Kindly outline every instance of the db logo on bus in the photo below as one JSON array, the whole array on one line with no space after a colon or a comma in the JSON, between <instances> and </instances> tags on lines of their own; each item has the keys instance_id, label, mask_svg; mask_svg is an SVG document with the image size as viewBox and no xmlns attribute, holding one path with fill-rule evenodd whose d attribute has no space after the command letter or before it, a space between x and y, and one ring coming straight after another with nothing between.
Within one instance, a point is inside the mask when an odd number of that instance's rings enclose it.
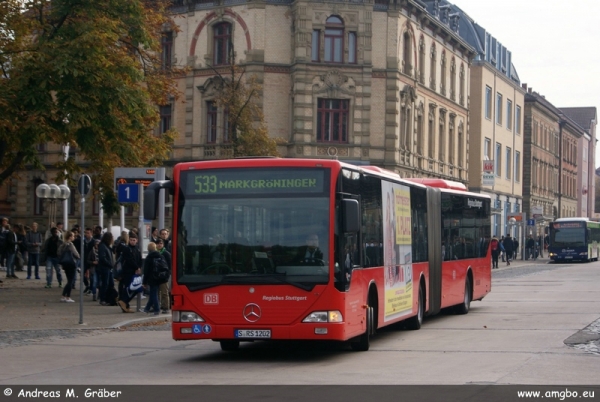
<instances>
[{"instance_id":1,"label":"db logo on bus","mask_svg":"<svg viewBox=\"0 0 600 402\"><path fill-rule=\"evenodd\" d=\"M216 305L219 304L219 295L215 293L208 293L204 295L204 304L212 305Z\"/></svg>"}]
</instances>

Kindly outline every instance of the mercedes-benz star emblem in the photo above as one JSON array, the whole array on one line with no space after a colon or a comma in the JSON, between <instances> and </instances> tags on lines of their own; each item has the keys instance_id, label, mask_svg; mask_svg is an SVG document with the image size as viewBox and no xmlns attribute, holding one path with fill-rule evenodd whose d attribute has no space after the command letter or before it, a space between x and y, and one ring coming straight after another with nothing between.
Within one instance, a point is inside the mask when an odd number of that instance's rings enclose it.
<instances>
[{"instance_id":1,"label":"mercedes-benz star emblem","mask_svg":"<svg viewBox=\"0 0 600 402\"><path fill-rule=\"evenodd\" d=\"M257 304L251 303L244 307L243 314L244 318L249 322L254 322L258 321L261 317L261 310L260 308Z\"/></svg>"}]
</instances>

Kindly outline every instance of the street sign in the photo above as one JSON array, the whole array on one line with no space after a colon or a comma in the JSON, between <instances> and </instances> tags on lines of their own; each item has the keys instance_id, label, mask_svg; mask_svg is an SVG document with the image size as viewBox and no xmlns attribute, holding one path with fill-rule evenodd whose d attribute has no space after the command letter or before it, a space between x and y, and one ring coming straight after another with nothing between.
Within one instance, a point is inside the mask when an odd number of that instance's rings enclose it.
<instances>
[{"instance_id":1,"label":"street sign","mask_svg":"<svg viewBox=\"0 0 600 402\"><path fill-rule=\"evenodd\" d=\"M131 184L118 184L118 203L139 203L139 184Z\"/></svg>"},{"instance_id":2,"label":"street sign","mask_svg":"<svg viewBox=\"0 0 600 402\"><path fill-rule=\"evenodd\" d=\"M527 222L527 226L535 226L535 219L528 219Z\"/></svg>"},{"instance_id":3,"label":"street sign","mask_svg":"<svg viewBox=\"0 0 600 402\"><path fill-rule=\"evenodd\" d=\"M86 174L82 175L81 175L78 181L78 190L80 194L84 197L88 195L91 189L92 184L90 176Z\"/></svg>"},{"instance_id":4,"label":"street sign","mask_svg":"<svg viewBox=\"0 0 600 402\"><path fill-rule=\"evenodd\" d=\"M482 176L483 181L482 184L484 186L494 186L495 180L495 175L492 173L483 173Z\"/></svg>"},{"instance_id":5,"label":"street sign","mask_svg":"<svg viewBox=\"0 0 600 402\"><path fill-rule=\"evenodd\" d=\"M493 173L494 171L494 161L492 160L483 160L483 172L488 173Z\"/></svg>"}]
</instances>

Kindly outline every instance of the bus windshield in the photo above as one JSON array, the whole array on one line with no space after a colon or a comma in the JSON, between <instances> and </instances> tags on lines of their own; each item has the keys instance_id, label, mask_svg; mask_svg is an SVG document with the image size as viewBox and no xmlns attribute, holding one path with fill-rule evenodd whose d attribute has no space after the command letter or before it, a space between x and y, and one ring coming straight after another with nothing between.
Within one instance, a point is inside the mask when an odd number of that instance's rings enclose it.
<instances>
[{"instance_id":1,"label":"bus windshield","mask_svg":"<svg viewBox=\"0 0 600 402\"><path fill-rule=\"evenodd\" d=\"M566 228L554 229L552 232L551 244L556 247L571 247L586 246L586 227L575 227L573 228Z\"/></svg>"},{"instance_id":2,"label":"bus windshield","mask_svg":"<svg viewBox=\"0 0 600 402\"><path fill-rule=\"evenodd\" d=\"M328 283L329 279L329 259L331 254L328 248L329 221L330 213L329 198L326 193L327 185L323 185L321 190L299 194L293 190L291 195L280 189L270 192L263 190L254 192L242 190L236 192L229 189L227 193L197 194L190 191L182 196L179 203L176 283L186 285L193 290L221 284L290 284L309 289L316 284ZM182 180L200 177L216 177L216 183L225 175L218 173L212 176L208 173L182 172ZM247 168L243 173L248 176Z\"/></svg>"}]
</instances>

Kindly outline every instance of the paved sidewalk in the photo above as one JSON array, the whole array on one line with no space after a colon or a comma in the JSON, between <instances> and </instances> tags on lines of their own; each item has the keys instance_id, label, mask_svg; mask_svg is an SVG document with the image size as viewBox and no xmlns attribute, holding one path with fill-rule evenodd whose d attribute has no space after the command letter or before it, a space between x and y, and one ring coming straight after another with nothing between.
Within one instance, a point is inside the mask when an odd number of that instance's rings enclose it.
<instances>
[{"instance_id":1,"label":"paved sidewalk","mask_svg":"<svg viewBox=\"0 0 600 402\"><path fill-rule=\"evenodd\" d=\"M80 320L80 291L77 283L77 289L72 291L71 296L75 303L65 303L60 301L62 289L57 287L57 283L55 278L51 289L45 289L45 268L40 268L41 280L26 279L26 272L15 272L19 279L6 278L6 271L0 271L0 278L3 282L0 286L0 331L11 331L57 329L95 329L118 328L137 323L152 321L170 321L170 314L148 315L140 312L132 313L123 313L118 306L102 306L97 302L93 302L91 296L83 296L83 324L79 324ZM130 304L133 310L137 305L137 300L133 299ZM144 307L147 299L143 299L140 306Z\"/></svg>"},{"instance_id":2,"label":"paved sidewalk","mask_svg":"<svg viewBox=\"0 0 600 402\"><path fill-rule=\"evenodd\" d=\"M79 324L80 320L80 308L79 285L72 292L72 297L76 303L66 303L60 302L62 289L54 286L50 289L45 289L45 268L40 269L42 275L40 280L26 279L26 272L15 272L20 279L10 279L5 277L5 271L0 271L0 278L3 282L0 286L0 331L11 331L57 329L100 329L124 327L133 324L151 321L161 322L170 321L170 314L155 316L138 312L134 313L123 313L118 306L100 306L98 302L93 302L91 296L83 296L83 324ZM499 261L499 269L494 272L508 268L514 268L536 264L547 264L549 260L546 254L545 258L524 261L519 259L512 261L509 267L505 262ZM135 298L130 304L136 311L137 301ZM147 299L142 299L141 306L145 306ZM57 285L56 279L53 284Z\"/></svg>"}]
</instances>

